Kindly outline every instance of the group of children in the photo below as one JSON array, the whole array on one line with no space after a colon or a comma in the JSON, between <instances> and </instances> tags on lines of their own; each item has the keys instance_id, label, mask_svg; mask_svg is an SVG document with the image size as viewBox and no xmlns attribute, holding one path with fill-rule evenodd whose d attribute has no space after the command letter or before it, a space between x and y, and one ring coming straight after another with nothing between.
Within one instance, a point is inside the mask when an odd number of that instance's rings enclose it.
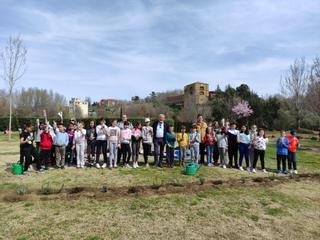
<instances>
[{"instance_id":1,"label":"group of children","mask_svg":"<svg viewBox=\"0 0 320 240\"><path fill-rule=\"evenodd\" d=\"M157 163L159 152L158 147L160 143L160 160L164 146L166 146L167 167L174 167L175 151L178 147L179 165L184 165L187 152L190 151L191 160L204 165L206 156L207 166L219 165L223 168L237 168L243 172L243 159L245 159L246 170L255 173L258 160L260 159L262 172L266 172L264 159L268 140L263 129L258 129L254 124L249 131L246 126L242 126L239 132L234 123L228 124L224 127L219 127L218 121L207 125L200 114L188 133L184 125L176 135L173 127L163 123L166 129L161 132L162 122L156 122L151 126L149 117L145 119L144 126L138 121L134 126L128 121L127 116L123 114L122 121L112 120L111 125L107 127L105 119L100 119L99 124L95 127L95 121L91 120L87 129L84 128L83 122L69 121L67 130L62 123L54 123L52 127L49 122L41 123L37 119L37 125L34 132L30 123L26 124L24 130L20 135L20 146L21 164L24 164L24 174L28 176L28 169L33 159L36 164L36 170L41 172L48 169L49 162L56 168L64 169L66 164L70 166L75 164L77 168L85 168L85 151L87 155L88 167L105 168L117 168L121 162L124 167L131 168L139 167L138 163L141 144L143 148L143 155L145 166L149 167L148 159L152 152L152 145L154 144L155 165L162 167L162 163ZM277 172L287 174L286 165L287 159L290 172L297 173L296 158L296 150L299 142L294 131L288 136L282 130L281 137L276 141L277 151ZM104 161L99 161L102 153ZM33 145L34 140L37 146ZM129 163L132 157L132 164Z\"/></svg>"}]
</instances>

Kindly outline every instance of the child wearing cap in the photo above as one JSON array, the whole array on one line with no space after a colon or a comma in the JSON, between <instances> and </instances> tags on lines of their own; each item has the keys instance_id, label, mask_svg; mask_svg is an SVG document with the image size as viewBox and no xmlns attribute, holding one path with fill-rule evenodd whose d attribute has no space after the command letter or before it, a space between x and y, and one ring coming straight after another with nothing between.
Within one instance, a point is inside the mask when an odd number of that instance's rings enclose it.
<instances>
[{"instance_id":1,"label":"child wearing cap","mask_svg":"<svg viewBox=\"0 0 320 240\"><path fill-rule=\"evenodd\" d=\"M296 131L293 130L289 133L291 134L287 137L289 141L288 154L288 168L291 174L294 173L294 174L298 174L296 160L297 162L296 156L296 152L299 145L299 141L296 135Z\"/></svg>"},{"instance_id":2,"label":"child wearing cap","mask_svg":"<svg viewBox=\"0 0 320 240\"><path fill-rule=\"evenodd\" d=\"M186 132L186 127L184 126L181 127L181 132L177 134L177 140L179 147L179 166L184 165L185 156L187 147L188 147L189 142L188 135Z\"/></svg>"},{"instance_id":3,"label":"child wearing cap","mask_svg":"<svg viewBox=\"0 0 320 240\"><path fill-rule=\"evenodd\" d=\"M145 126L142 127L142 139L143 151L145 166L148 167L149 167L148 160L148 155L149 157L151 153L151 149L153 140L153 129L150 125L150 118L146 118L145 121Z\"/></svg>"}]
</instances>

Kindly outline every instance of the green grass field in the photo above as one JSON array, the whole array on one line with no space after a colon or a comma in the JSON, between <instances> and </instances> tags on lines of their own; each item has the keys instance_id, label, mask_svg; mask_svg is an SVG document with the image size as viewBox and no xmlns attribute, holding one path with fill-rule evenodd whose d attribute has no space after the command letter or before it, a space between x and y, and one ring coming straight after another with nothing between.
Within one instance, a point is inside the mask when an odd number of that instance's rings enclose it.
<instances>
[{"instance_id":1,"label":"green grass field","mask_svg":"<svg viewBox=\"0 0 320 240\"><path fill-rule=\"evenodd\" d=\"M68 168L64 170L50 170L43 174L32 172L29 177L11 175L9 165L19 159L18 136L14 133L12 141L8 142L5 136L0 136L0 239L319 239L320 232L320 142L305 138L301 140L301 148L298 152L298 176L279 176L272 173L276 165L274 139L269 144L266 156L266 166L270 172L266 174L260 172L256 174L228 169L202 167L195 176L187 176L183 174L183 169L179 167L171 169L146 168L132 169L82 169Z\"/></svg>"}]
</instances>

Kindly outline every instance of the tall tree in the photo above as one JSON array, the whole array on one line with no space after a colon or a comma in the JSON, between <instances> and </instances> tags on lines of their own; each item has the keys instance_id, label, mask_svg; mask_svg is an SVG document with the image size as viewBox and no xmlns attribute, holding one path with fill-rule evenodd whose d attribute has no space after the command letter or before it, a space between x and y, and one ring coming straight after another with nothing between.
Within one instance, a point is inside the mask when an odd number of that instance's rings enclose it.
<instances>
[{"instance_id":1,"label":"tall tree","mask_svg":"<svg viewBox=\"0 0 320 240\"><path fill-rule=\"evenodd\" d=\"M9 140L11 140L11 136L12 114L12 103L13 91L16 84L19 79L23 76L26 71L26 60L27 50L24 45L23 40L19 37L10 37L8 41L6 46L0 55L0 60L2 61L3 69L3 73L1 76L4 81L8 84L9 102L9 128L8 126L9 134Z\"/></svg>"},{"instance_id":2,"label":"tall tree","mask_svg":"<svg viewBox=\"0 0 320 240\"><path fill-rule=\"evenodd\" d=\"M281 88L282 92L285 96L289 98L289 100L292 104L295 113L296 125L297 129L301 127L301 122L303 118L304 102L309 82L309 74L306 63L304 58L296 59L294 63L291 65L284 78L281 78Z\"/></svg>"}]
</instances>

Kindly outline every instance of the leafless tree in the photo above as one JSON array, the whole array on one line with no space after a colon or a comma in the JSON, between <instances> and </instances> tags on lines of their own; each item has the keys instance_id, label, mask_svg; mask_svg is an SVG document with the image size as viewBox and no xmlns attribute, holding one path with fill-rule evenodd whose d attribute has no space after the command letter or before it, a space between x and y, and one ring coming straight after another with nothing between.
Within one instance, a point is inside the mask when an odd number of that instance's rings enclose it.
<instances>
[{"instance_id":1,"label":"leafless tree","mask_svg":"<svg viewBox=\"0 0 320 240\"><path fill-rule=\"evenodd\" d=\"M305 97L307 92L310 76L304 57L300 59L296 59L294 63L290 67L284 78L281 78L281 88L282 92L285 96L289 98L289 100L292 104L295 113L296 125L299 129L300 128L303 117Z\"/></svg>"},{"instance_id":2,"label":"leafless tree","mask_svg":"<svg viewBox=\"0 0 320 240\"><path fill-rule=\"evenodd\" d=\"M310 82L308 86L307 96L306 97L308 105L307 107L309 111L310 111L320 116L320 58L318 57L319 58L315 58L311 67Z\"/></svg>"},{"instance_id":3,"label":"leafless tree","mask_svg":"<svg viewBox=\"0 0 320 240\"><path fill-rule=\"evenodd\" d=\"M3 67L3 73L0 77L8 84L9 102L9 128L8 126L9 134L9 140L11 140L11 135L12 113L12 98L13 92L15 85L19 79L23 76L26 71L26 60L27 50L24 45L23 40L19 37L10 37L3 51L1 52L0 57Z\"/></svg>"}]
</instances>

